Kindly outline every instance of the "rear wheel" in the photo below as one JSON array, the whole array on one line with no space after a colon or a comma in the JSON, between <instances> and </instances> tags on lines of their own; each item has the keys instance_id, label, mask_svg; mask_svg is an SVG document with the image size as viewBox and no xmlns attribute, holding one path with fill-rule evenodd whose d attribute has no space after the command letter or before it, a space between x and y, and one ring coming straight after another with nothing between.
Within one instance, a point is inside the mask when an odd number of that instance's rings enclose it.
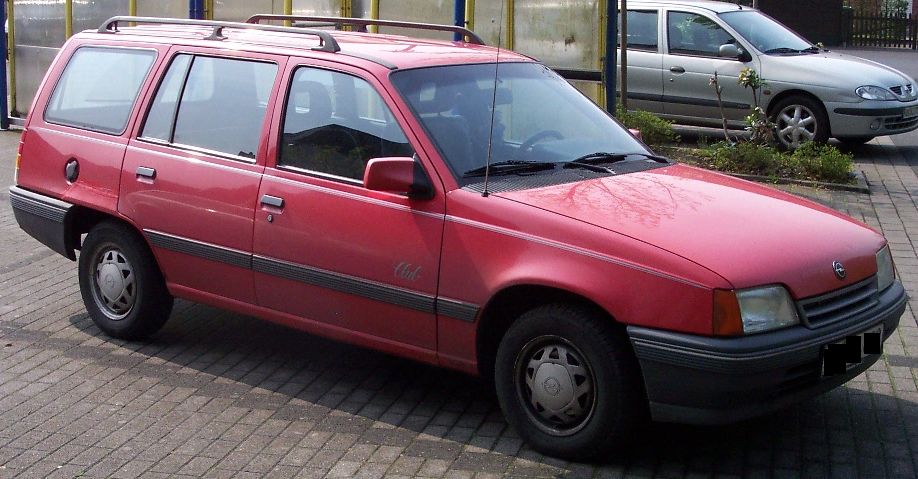
<instances>
[{"instance_id":1,"label":"rear wheel","mask_svg":"<svg viewBox=\"0 0 918 479\"><path fill-rule=\"evenodd\" d=\"M541 306L524 314L507 331L498 348L495 371L495 384L500 405L508 421L533 448L546 454L573 460L589 459L614 452L627 444L636 427L646 418L646 401L637 363L626 337L609 319L581 306L565 304Z\"/></svg>"},{"instance_id":2,"label":"rear wheel","mask_svg":"<svg viewBox=\"0 0 918 479\"><path fill-rule=\"evenodd\" d=\"M173 298L169 294L154 258L144 242L133 229L116 222L103 222L92 229L83 243L79 259L79 278L82 298L93 322L103 331L110 336L123 339L139 339L154 333L161 328L168 318L173 305Z\"/></svg>"},{"instance_id":3,"label":"rear wheel","mask_svg":"<svg viewBox=\"0 0 918 479\"><path fill-rule=\"evenodd\" d=\"M819 101L803 95L793 95L781 100L773 109L772 121L775 125L775 138L779 146L788 150L794 150L803 143L809 141L824 143L829 139L829 124L827 115L823 106Z\"/></svg>"}]
</instances>

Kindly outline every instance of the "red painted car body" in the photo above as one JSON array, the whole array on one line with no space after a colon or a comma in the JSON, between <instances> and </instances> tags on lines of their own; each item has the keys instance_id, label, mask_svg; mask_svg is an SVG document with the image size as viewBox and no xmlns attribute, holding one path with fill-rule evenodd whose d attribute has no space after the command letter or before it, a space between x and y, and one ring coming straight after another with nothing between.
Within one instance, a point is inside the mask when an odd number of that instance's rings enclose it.
<instances>
[{"instance_id":1,"label":"red painted car body","mask_svg":"<svg viewBox=\"0 0 918 479\"><path fill-rule=\"evenodd\" d=\"M318 334L474 374L493 372L496 347L511 322L506 317L547 301L574 300L592 305L628 330L654 416L666 420L717 422L755 415L844 382L814 372L786 394L770 395L785 385L790 369L822 360L824 346L881 323L890 335L904 307L904 293L899 283L872 294L880 304L845 317L838 326L823 330L803 324L767 333L732 338L716 335L717 294L776 284L786 288L795 305L863 283L878 274L877 256L886 240L867 226L817 204L759 185L688 166L667 164L636 172L483 194L452 172L419 116L391 80L395 72L436 66L494 63L497 50L472 44L344 32L334 33L342 53L312 51L316 40L292 33L228 31L222 42L207 38L209 27L127 27L115 34L83 32L66 43L38 92L23 135L14 206L23 228L72 259L81 234L106 217L127 224L145 239L172 295L245 313ZM366 188L360 183L284 169L279 163L288 84L301 65L344 73L364 80L377 93L407 137L431 189L424 198ZM278 70L265 105L258 146L251 161L142 138L144 117L171 62L178 54L227 57L271 62ZM49 121L42 115L72 53L87 45L148 49L156 54L122 133L101 133ZM47 225L29 216L29 205L65 211L53 239ZM748 392L751 407L723 402L698 390L713 384L737 398ZM501 63L529 63L529 58L501 50ZM70 160L79 162L79 179L71 182L64 173ZM770 369L761 365L785 352L789 359ZM834 261L845 265L842 279L832 267ZM670 398L678 390L698 400Z\"/></svg>"}]
</instances>

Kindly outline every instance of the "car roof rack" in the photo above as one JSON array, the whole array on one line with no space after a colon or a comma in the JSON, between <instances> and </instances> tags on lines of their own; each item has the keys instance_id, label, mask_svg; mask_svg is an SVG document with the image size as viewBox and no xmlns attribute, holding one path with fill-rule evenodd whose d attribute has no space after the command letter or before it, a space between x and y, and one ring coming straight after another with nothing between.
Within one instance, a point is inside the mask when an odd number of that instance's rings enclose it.
<instances>
[{"instance_id":1,"label":"car roof rack","mask_svg":"<svg viewBox=\"0 0 918 479\"><path fill-rule=\"evenodd\" d=\"M210 36L206 37L207 40L224 40L223 29L228 28L289 33L312 35L317 36L320 40L319 46L313 47L312 50L335 53L341 50L337 42L328 31L301 28L259 24L250 22L245 23L237 22L149 17L127 16L114 16L105 21L98 29L97 33L116 33L119 22L173 25L186 25L212 27L213 31Z\"/></svg>"},{"instance_id":2,"label":"car roof rack","mask_svg":"<svg viewBox=\"0 0 918 479\"><path fill-rule=\"evenodd\" d=\"M383 26L436 31L451 32L459 35L469 43L480 45L486 44L477 34L466 28L460 26L398 21L361 18L343 17L311 16L267 14L255 14L245 21L249 24L258 25L263 21L318 22L337 26L348 25L357 26L361 32L367 32L367 26Z\"/></svg>"}]
</instances>

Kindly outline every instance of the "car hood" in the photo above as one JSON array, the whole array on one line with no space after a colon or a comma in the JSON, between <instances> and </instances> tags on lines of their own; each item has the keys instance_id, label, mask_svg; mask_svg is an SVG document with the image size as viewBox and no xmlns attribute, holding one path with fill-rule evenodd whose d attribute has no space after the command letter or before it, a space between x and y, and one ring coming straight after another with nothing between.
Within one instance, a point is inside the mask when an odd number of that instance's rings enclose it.
<instances>
[{"instance_id":1,"label":"car hood","mask_svg":"<svg viewBox=\"0 0 918 479\"><path fill-rule=\"evenodd\" d=\"M847 285L876 274L875 253L886 243L883 237L864 225L823 206L761 185L680 164L648 171L541 188L499 193L495 195L602 228L651 244L694 262L720 275L737 289L768 284L785 284L796 298L808 297ZM833 261L841 261L848 273L844 280L838 280L833 269Z\"/></svg>"},{"instance_id":2,"label":"car hood","mask_svg":"<svg viewBox=\"0 0 918 479\"><path fill-rule=\"evenodd\" d=\"M850 89L850 95L854 96L854 89L860 86L871 85L890 87L912 83L913 79L904 73L882 64L857 57L834 52L823 52L816 54L794 55L761 55L762 70L761 74L766 80L796 84L829 86L844 89L846 94Z\"/></svg>"}]
</instances>

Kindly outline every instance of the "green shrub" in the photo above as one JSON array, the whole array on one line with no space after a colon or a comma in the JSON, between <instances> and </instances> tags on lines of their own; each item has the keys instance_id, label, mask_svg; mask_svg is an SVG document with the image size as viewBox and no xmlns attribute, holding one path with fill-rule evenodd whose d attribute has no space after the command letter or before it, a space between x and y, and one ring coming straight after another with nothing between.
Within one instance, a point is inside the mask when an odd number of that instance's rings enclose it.
<instances>
[{"instance_id":1,"label":"green shrub","mask_svg":"<svg viewBox=\"0 0 918 479\"><path fill-rule=\"evenodd\" d=\"M770 147L761 145L751 142L742 142L734 144L720 142L703 149L703 154L708 160L710 167L716 170L765 176L779 176L782 172L781 153Z\"/></svg>"},{"instance_id":2,"label":"green shrub","mask_svg":"<svg viewBox=\"0 0 918 479\"><path fill-rule=\"evenodd\" d=\"M834 146L809 142L803 144L794 151L792 156L799 165L803 172L807 177L824 181L839 183L846 183L850 181L853 167L853 155L849 153L844 153Z\"/></svg>"},{"instance_id":3,"label":"green shrub","mask_svg":"<svg viewBox=\"0 0 918 479\"><path fill-rule=\"evenodd\" d=\"M853 156L840 151L834 146L807 142L792 153L785 153L768 146L764 146L753 142L741 142L734 144L721 142L700 150L704 160L702 166L720 171L761 176L802 179L838 183L850 183L853 166Z\"/></svg>"},{"instance_id":4,"label":"green shrub","mask_svg":"<svg viewBox=\"0 0 918 479\"><path fill-rule=\"evenodd\" d=\"M652 146L677 142L678 138L673 129L671 122L660 118L649 112L643 111L626 111L619 106L616 112L616 118L628 128L640 130L644 143Z\"/></svg>"}]
</instances>

